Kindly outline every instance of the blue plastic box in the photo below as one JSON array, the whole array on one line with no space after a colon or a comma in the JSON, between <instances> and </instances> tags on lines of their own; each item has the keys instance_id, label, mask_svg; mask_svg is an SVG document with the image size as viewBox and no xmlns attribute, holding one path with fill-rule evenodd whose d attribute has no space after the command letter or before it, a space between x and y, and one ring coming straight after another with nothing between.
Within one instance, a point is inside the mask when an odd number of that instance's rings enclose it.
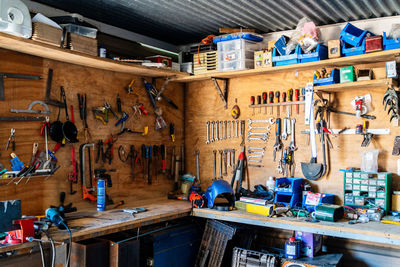
<instances>
[{"instance_id":1,"label":"blue plastic box","mask_svg":"<svg viewBox=\"0 0 400 267\"><path fill-rule=\"evenodd\" d=\"M278 178L275 183L275 187L274 191L277 192L282 192L295 194L303 192L302 191L302 186L303 178L296 178L288 177L284 177L282 178ZM284 183L287 184L291 185L290 186L286 188L281 188L277 186Z\"/></svg>"},{"instance_id":2,"label":"blue plastic box","mask_svg":"<svg viewBox=\"0 0 400 267\"><path fill-rule=\"evenodd\" d=\"M300 48L300 52L298 57L299 59L299 63L313 62L316 61L324 60L328 58L328 50L327 46L320 44L318 44L314 52L307 53L303 53L303 52Z\"/></svg>"},{"instance_id":3,"label":"blue plastic box","mask_svg":"<svg viewBox=\"0 0 400 267\"><path fill-rule=\"evenodd\" d=\"M344 42L342 42L342 55L346 57L349 56L353 56L358 55L365 54L365 39L360 46L351 46L348 44Z\"/></svg>"},{"instance_id":4,"label":"blue plastic box","mask_svg":"<svg viewBox=\"0 0 400 267\"><path fill-rule=\"evenodd\" d=\"M280 55L285 55L286 53L286 39L287 39L286 37L282 35L274 44L274 49L275 47L278 51L277 56Z\"/></svg>"},{"instance_id":5,"label":"blue plastic box","mask_svg":"<svg viewBox=\"0 0 400 267\"><path fill-rule=\"evenodd\" d=\"M382 40L383 44L383 50L397 49L400 48L400 38L394 39L388 39L386 33L387 32L383 32Z\"/></svg>"},{"instance_id":6,"label":"blue plastic box","mask_svg":"<svg viewBox=\"0 0 400 267\"><path fill-rule=\"evenodd\" d=\"M360 46L363 42L367 34L372 34L368 31L359 29L350 23L347 23L346 25L340 33L340 40L341 40L352 46L356 47Z\"/></svg>"},{"instance_id":7,"label":"blue plastic box","mask_svg":"<svg viewBox=\"0 0 400 267\"><path fill-rule=\"evenodd\" d=\"M334 204L334 201L335 195L331 194L321 194L323 195L319 200L318 205L323 204ZM309 210L307 211L311 212L315 211L315 205L308 205L304 202L306 202L307 194L305 194L303 198L302 204L304 209Z\"/></svg>"},{"instance_id":8,"label":"blue plastic box","mask_svg":"<svg viewBox=\"0 0 400 267\"><path fill-rule=\"evenodd\" d=\"M330 77L317 79L316 78L315 74L314 77L314 81L313 79L314 86L320 86L332 84L340 83L340 73L339 69L334 68L331 72Z\"/></svg>"},{"instance_id":9,"label":"blue plastic box","mask_svg":"<svg viewBox=\"0 0 400 267\"><path fill-rule=\"evenodd\" d=\"M223 36L217 37L213 39L213 43L217 43L223 41L228 41L238 39L244 39L256 42L260 42L263 41L263 38L259 36L247 33L240 34L236 33L232 34L228 34Z\"/></svg>"},{"instance_id":10,"label":"blue plastic box","mask_svg":"<svg viewBox=\"0 0 400 267\"><path fill-rule=\"evenodd\" d=\"M273 66L282 66L296 64L300 61L298 61L298 56L300 52L301 49L299 45L297 45L296 48L291 54L287 55L279 56L279 53L278 53L276 48L273 49L272 60Z\"/></svg>"}]
</instances>

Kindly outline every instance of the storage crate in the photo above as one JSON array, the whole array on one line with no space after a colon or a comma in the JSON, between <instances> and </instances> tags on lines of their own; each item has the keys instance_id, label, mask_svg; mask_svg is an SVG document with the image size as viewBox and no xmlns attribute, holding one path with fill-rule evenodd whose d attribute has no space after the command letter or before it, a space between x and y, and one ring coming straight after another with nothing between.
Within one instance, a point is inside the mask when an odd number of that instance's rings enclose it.
<instances>
[{"instance_id":1,"label":"storage crate","mask_svg":"<svg viewBox=\"0 0 400 267\"><path fill-rule=\"evenodd\" d=\"M340 33L340 39L350 45L356 47L360 46L363 42L366 36L372 34L368 31L359 29L350 23L347 23L346 25Z\"/></svg>"},{"instance_id":2,"label":"storage crate","mask_svg":"<svg viewBox=\"0 0 400 267\"><path fill-rule=\"evenodd\" d=\"M318 44L314 52L306 53L304 53L300 48L300 52L298 56L299 60L299 63L313 62L316 61L324 60L328 58L328 50L327 46L320 44Z\"/></svg>"},{"instance_id":3,"label":"storage crate","mask_svg":"<svg viewBox=\"0 0 400 267\"><path fill-rule=\"evenodd\" d=\"M302 178L298 178L284 177L285 178L280 178L276 180L275 187L274 192L275 190L275 198L274 202L276 203L280 203L286 205L290 205L290 207L295 207L300 203L301 206L302 184L303 180ZM284 184L288 185L284 187L279 187L283 184Z\"/></svg>"},{"instance_id":4,"label":"storage crate","mask_svg":"<svg viewBox=\"0 0 400 267\"><path fill-rule=\"evenodd\" d=\"M237 39L235 40L225 41L217 43L217 50L219 53L224 52L230 52L236 50L240 50L255 51L263 49L262 44L263 43L255 42L243 39Z\"/></svg>"},{"instance_id":5,"label":"storage crate","mask_svg":"<svg viewBox=\"0 0 400 267\"><path fill-rule=\"evenodd\" d=\"M193 71L195 75L205 73L216 72L218 68L218 62L217 57L218 53L215 51L211 51L207 52L203 52L198 54L194 54L193 57Z\"/></svg>"},{"instance_id":6,"label":"storage crate","mask_svg":"<svg viewBox=\"0 0 400 267\"><path fill-rule=\"evenodd\" d=\"M382 36L383 45L383 49L386 50L396 49L400 48L400 38L395 39L391 39L387 38L386 32L383 32L383 38Z\"/></svg>"},{"instance_id":7,"label":"storage crate","mask_svg":"<svg viewBox=\"0 0 400 267\"><path fill-rule=\"evenodd\" d=\"M240 70L249 69L254 67L254 61L253 59L250 59L246 60L240 60L224 62L219 62L218 65L218 71L224 72L227 71L231 71Z\"/></svg>"},{"instance_id":8,"label":"storage crate","mask_svg":"<svg viewBox=\"0 0 400 267\"><path fill-rule=\"evenodd\" d=\"M342 55L345 56L345 57L358 55L365 54L365 40L363 40L362 45L358 46L352 46L344 42L342 42Z\"/></svg>"},{"instance_id":9,"label":"storage crate","mask_svg":"<svg viewBox=\"0 0 400 267\"><path fill-rule=\"evenodd\" d=\"M221 42L226 41L241 39L250 40L250 41L259 42L263 41L263 37L261 35L257 35L252 33L240 32L236 32L238 33L232 33L220 36L214 37L213 39L213 43L217 43Z\"/></svg>"},{"instance_id":10,"label":"storage crate","mask_svg":"<svg viewBox=\"0 0 400 267\"><path fill-rule=\"evenodd\" d=\"M274 66L282 66L296 64L299 62L298 57L299 54L301 49L299 45L297 45L296 48L291 54L287 55L279 56L276 48L273 49L272 59L273 65Z\"/></svg>"},{"instance_id":11,"label":"storage crate","mask_svg":"<svg viewBox=\"0 0 400 267\"><path fill-rule=\"evenodd\" d=\"M356 208L373 208L377 206L383 209L387 213L390 209L391 191L392 177L392 173L382 172L384 173L362 172L353 172L345 170L341 170L344 172L343 187L344 205ZM356 177L358 178L351 180L353 181L348 180L349 176ZM358 180L360 180L360 184L358 184Z\"/></svg>"},{"instance_id":12,"label":"storage crate","mask_svg":"<svg viewBox=\"0 0 400 267\"><path fill-rule=\"evenodd\" d=\"M313 79L314 86L319 86L333 84L340 83L340 72L338 69L334 68L335 69L332 69L330 76L326 78L323 78L317 79L315 75L314 76L314 81Z\"/></svg>"}]
</instances>

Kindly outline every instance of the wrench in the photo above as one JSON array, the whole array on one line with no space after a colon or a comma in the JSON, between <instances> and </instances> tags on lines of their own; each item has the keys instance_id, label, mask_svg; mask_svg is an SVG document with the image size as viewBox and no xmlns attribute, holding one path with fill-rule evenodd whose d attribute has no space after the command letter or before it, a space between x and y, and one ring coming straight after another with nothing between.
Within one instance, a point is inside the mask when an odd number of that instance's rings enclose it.
<instances>
[{"instance_id":1,"label":"wrench","mask_svg":"<svg viewBox=\"0 0 400 267\"><path fill-rule=\"evenodd\" d=\"M237 137L236 132L236 128L235 127L236 123L233 119L232 121L232 137L235 137L233 138Z\"/></svg>"},{"instance_id":2,"label":"wrench","mask_svg":"<svg viewBox=\"0 0 400 267\"><path fill-rule=\"evenodd\" d=\"M223 150L219 150L218 153L219 151L219 178L221 179L223 178L222 173L222 156Z\"/></svg>"},{"instance_id":3,"label":"wrench","mask_svg":"<svg viewBox=\"0 0 400 267\"><path fill-rule=\"evenodd\" d=\"M261 163L262 163L262 160L248 160L248 162Z\"/></svg>"},{"instance_id":4,"label":"wrench","mask_svg":"<svg viewBox=\"0 0 400 267\"><path fill-rule=\"evenodd\" d=\"M256 140L261 141L262 141L266 142L267 140L267 138L262 138L248 137L248 141Z\"/></svg>"},{"instance_id":5,"label":"wrench","mask_svg":"<svg viewBox=\"0 0 400 267\"><path fill-rule=\"evenodd\" d=\"M235 151L237 150L233 149L231 154L232 168L233 173L235 169Z\"/></svg>"},{"instance_id":6,"label":"wrench","mask_svg":"<svg viewBox=\"0 0 400 267\"><path fill-rule=\"evenodd\" d=\"M219 132L219 140L223 140L224 129L223 128L223 121L220 121L219 123L220 127Z\"/></svg>"},{"instance_id":7,"label":"wrench","mask_svg":"<svg viewBox=\"0 0 400 267\"><path fill-rule=\"evenodd\" d=\"M248 130L248 134L262 134L269 135L269 131L261 132L253 132L250 130Z\"/></svg>"},{"instance_id":8,"label":"wrench","mask_svg":"<svg viewBox=\"0 0 400 267\"><path fill-rule=\"evenodd\" d=\"M282 127L282 135L281 133L282 140L287 140L287 118L283 118Z\"/></svg>"},{"instance_id":9,"label":"wrench","mask_svg":"<svg viewBox=\"0 0 400 267\"><path fill-rule=\"evenodd\" d=\"M230 140L231 136L231 121L230 120L226 123L228 123L228 136L227 136Z\"/></svg>"},{"instance_id":10,"label":"wrench","mask_svg":"<svg viewBox=\"0 0 400 267\"><path fill-rule=\"evenodd\" d=\"M206 135L207 137L206 144L209 144L210 143L209 136L209 129L210 123L208 120L206 123Z\"/></svg>"},{"instance_id":11,"label":"wrench","mask_svg":"<svg viewBox=\"0 0 400 267\"><path fill-rule=\"evenodd\" d=\"M264 155L262 154L258 154L260 155L252 155L246 156L249 158L263 158Z\"/></svg>"},{"instance_id":12,"label":"wrench","mask_svg":"<svg viewBox=\"0 0 400 267\"><path fill-rule=\"evenodd\" d=\"M224 121L224 140L228 139L227 138L227 121Z\"/></svg>"},{"instance_id":13,"label":"wrench","mask_svg":"<svg viewBox=\"0 0 400 267\"><path fill-rule=\"evenodd\" d=\"M288 129L286 131L288 135L291 135L292 132L291 127L291 120L289 116L287 119L287 125L286 129Z\"/></svg>"},{"instance_id":14,"label":"wrench","mask_svg":"<svg viewBox=\"0 0 400 267\"><path fill-rule=\"evenodd\" d=\"M211 135L210 142L214 142L214 121L211 121L210 124L211 131Z\"/></svg>"},{"instance_id":15,"label":"wrench","mask_svg":"<svg viewBox=\"0 0 400 267\"><path fill-rule=\"evenodd\" d=\"M237 120L235 121L236 127L236 136L238 139L239 135L239 128L238 130L239 126L239 121Z\"/></svg>"},{"instance_id":16,"label":"wrench","mask_svg":"<svg viewBox=\"0 0 400 267\"><path fill-rule=\"evenodd\" d=\"M215 150L213 150L213 166L214 180L215 180L217 179L216 174L216 163L217 165L216 160L216 155L217 151Z\"/></svg>"},{"instance_id":17,"label":"wrench","mask_svg":"<svg viewBox=\"0 0 400 267\"><path fill-rule=\"evenodd\" d=\"M281 151L281 160L280 158L279 163L277 167L277 171L279 174L283 174L282 160L283 156L283 148Z\"/></svg>"},{"instance_id":18,"label":"wrench","mask_svg":"<svg viewBox=\"0 0 400 267\"><path fill-rule=\"evenodd\" d=\"M296 119L294 118L292 118L291 121L292 134L291 135L291 141L289 147L290 150L293 151L297 150L297 147L295 143L295 127Z\"/></svg>"},{"instance_id":19,"label":"wrench","mask_svg":"<svg viewBox=\"0 0 400 267\"><path fill-rule=\"evenodd\" d=\"M227 154L227 167L231 167L231 151L229 150L225 150L225 151Z\"/></svg>"},{"instance_id":20,"label":"wrench","mask_svg":"<svg viewBox=\"0 0 400 267\"><path fill-rule=\"evenodd\" d=\"M196 177L199 184L200 184L200 177L199 162L199 158L200 152L199 150L195 150L196 166L196 176L198 177Z\"/></svg>"},{"instance_id":21,"label":"wrench","mask_svg":"<svg viewBox=\"0 0 400 267\"><path fill-rule=\"evenodd\" d=\"M224 163L223 164L224 170L223 175L227 175L227 151L223 151L223 159Z\"/></svg>"},{"instance_id":22,"label":"wrench","mask_svg":"<svg viewBox=\"0 0 400 267\"><path fill-rule=\"evenodd\" d=\"M282 146L280 138L281 126L281 119L277 117L275 127L276 143L274 144L273 151L273 161L275 161L276 156L276 152L282 149Z\"/></svg>"},{"instance_id":23,"label":"wrench","mask_svg":"<svg viewBox=\"0 0 400 267\"><path fill-rule=\"evenodd\" d=\"M248 130L257 129L267 129L265 130L270 131L270 126L264 126L266 127L260 126L250 126L249 124L248 129Z\"/></svg>"},{"instance_id":24,"label":"wrench","mask_svg":"<svg viewBox=\"0 0 400 267\"><path fill-rule=\"evenodd\" d=\"M215 136L214 140L217 141L219 140L219 121L215 121L215 129L214 134L215 132Z\"/></svg>"},{"instance_id":25,"label":"wrench","mask_svg":"<svg viewBox=\"0 0 400 267\"><path fill-rule=\"evenodd\" d=\"M266 147L248 147L249 150L263 150L264 152L265 148Z\"/></svg>"}]
</instances>

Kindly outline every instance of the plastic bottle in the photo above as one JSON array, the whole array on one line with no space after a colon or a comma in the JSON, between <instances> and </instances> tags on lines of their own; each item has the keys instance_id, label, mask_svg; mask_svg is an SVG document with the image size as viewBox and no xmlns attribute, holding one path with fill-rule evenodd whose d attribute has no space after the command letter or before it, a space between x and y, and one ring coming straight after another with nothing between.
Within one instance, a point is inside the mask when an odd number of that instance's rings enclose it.
<instances>
[{"instance_id":1,"label":"plastic bottle","mask_svg":"<svg viewBox=\"0 0 400 267\"><path fill-rule=\"evenodd\" d=\"M270 176L266 183L267 189L270 190L274 191L275 183L275 181L273 177L271 176Z\"/></svg>"},{"instance_id":2,"label":"plastic bottle","mask_svg":"<svg viewBox=\"0 0 400 267\"><path fill-rule=\"evenodd\" d=\"M287 241L285 243L285 257L291 259L295 259L299 257L300 253L300 241L295 239L296 238L292 237Z\"/></svg>"}]
</instances>

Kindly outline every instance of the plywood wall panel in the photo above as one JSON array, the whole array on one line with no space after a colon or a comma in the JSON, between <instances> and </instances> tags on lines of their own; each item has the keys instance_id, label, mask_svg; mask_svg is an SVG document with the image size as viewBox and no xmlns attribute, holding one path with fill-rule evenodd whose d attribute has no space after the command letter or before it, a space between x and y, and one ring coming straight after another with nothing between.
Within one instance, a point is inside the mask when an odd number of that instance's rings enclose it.
<instances>
[{"instance_id":1,"label":"plywood wall panel","mask_svg":"<svg viewBox=\"0 0 400 267\"><path fill-rule=\"evenodd\" d=\"M74 105L75 122L79 132L80 144L74 144L78 160L79 146L84 141L83 124L79 117L77 93L87 93L88 119L89 128L94 142L100 139L105 140L112 134L118 133L120 128L114 126L116 120L110 113L109 124L105 126L99 121L94 119L91 111L93 107L102 105L106 99L116 111L116 94L120 94L123 106L123 110L132 115L131 106L137 101L143 103L150 114L137 119L130 117L125 126L131 129L141 131L145 125L149 125L149 135L145 137L140 135L128 134L119 137L114 147L114 159L112 165L104 164L107 169L115 168L118 172L112 173L113 187L108 190L111 197L115 202L123 200L130 205L134 205L135 200L163 197L172 189L173 182L162 175L153 178L153 184L148 186L137 167L135 182L131 178L131 169L128 163L122 163L118 158L117 150L119 145L124 145L128 151L131 143L140 151L141 144L154 145L166 144L169 153L172 145L180 146L183 142L183 97L183 85L178 83L169 83L164 93L178 105L179 111L167 105L165 101L158 104L163 110L163 115L166 121L175 123L176 139L175 145L171 142L168 128L160 132L154 130L155 115L145 92L141 77L90 68L48 60L4 50L0 50L1 65L0 72L22 73L40 75L45 78L40 81L9 79L5 81L6 94L5 99L0 106L0 116L16 115L9 112L10 108L26 109L32 100L44 100L48 69L53 68L53 85L52 98L59 99L59 86L64 86L66 94L68 105ZM72 171L71 152L71 144L67 144L56 153L61 167L54 176L47 179L43 178L32 178L27 185L24 181L17 185L11 184L7 186L8 180L0 181L0 200L20 198L22 202L22 210L24 214L40 214L51 205L58 205L59 192L67 192L66 203L72 202L79 208L95 208L95 204L83 201L80 186L80 177L78 185L74 184L74 190L79 191L74 195L69 195L68 173ZM2 123L0 130L0 162L10 169L9 153L3 150L12 127L16 129L16 153L24 163L28 163L31 158L33 142L39 142L39 149L44 149L44 138L39 136L41 123L37 122L25 123ZM135 79L135 92L138 96L128 95L126 89L131 79ZM51 121L56 120L58 108L51 106ZM63 109L59 120L65 121L65 114ZM56 144L51 140L49 144L50 150ZM156 80L159 89L163 80ZM96 167L101 167L100 162Z\"/></svg>"},{"instance_id":2,"label":"plywood wall panel","mask_svg":"<svg viewBox=\"0 0 400 267\"><path fill-rule=\"evenodd\" d=\"M243 77L230 79L229 86L228 109L224 110L222 103L211 80L190 83L187 90L186 107L186 144L188 148L188 171L195 173L194 149L200 149L200 162L201 176L204 186L210 185L213 177L212 151L227 148L235 148L238 152L240 148L241 138L236 138L219 141L206 145L206 121L225 120L232 120L230 111L236 101L241 109L240 120L246 120L246 135L247 133L247 119L267 119L271 117L276 118L276 107L274 107L273 115L269 115L271 108L266 109L268 114L264 114L264 108L252 110L249 106L251 96L261 95L263 91L286 91L290 88L296 88L303 87L312 77L313 70L306 71L294 71L285 73ZM377 116L376 120L370 121L369 128L391 128L391 135L379 136L375 137L368 148L361 148L362 136L348 135L330 136L333 147L329 152L330 170L328 175L316 181L311 182L317 191L336 194L341 200L343 189L343 177L339 169L349 167L359 167L361 159L360 152L369 149L380 149L379 166L381 171L397 172L397 158L391 155L394 137L399 133L398 127L392 127L381 103L385 88L368 90L353 90L324 96L330 99L338 110L353 112L350 103L355 96L371 93L373 110L371 114ZM276 170L278 162L272 162L272 151L275 140L273 125L270 132L270 138L266 144L266 153L262 161L263 168L249 168L249 176L248 183L244 183L245 187L250 186L251 190L255 184L264 184L269 176L280 177ZM306 129L304 122L304 106L300 106L300 114L295 114L295 106L292 106L292 117L296 118L296 141L298 149L295 153L295 177L303 177L300 163L309 161L311 157L310 148L305 134L299 133ZM362 120L345 115L331 114L330 128L355 128L356 124L362 124ZM373 68L375 78L385 78L385 72L384 63L376 63L372 64L355 66L359 68ZM322 163L321 144L317 136L318 161ZM394 174L393 185L395 189L399 188L399 178ZM246 146L252 145L263 146L262 142L246 141ZM231 181L232 174L231 169L225 179ZM286 147L290 144L290 138L283 142ZM283 113L281 108L281 119L286 115L286 108ZM236 157L240 154L236 151Z\"/></svg>"}]
</instances>

